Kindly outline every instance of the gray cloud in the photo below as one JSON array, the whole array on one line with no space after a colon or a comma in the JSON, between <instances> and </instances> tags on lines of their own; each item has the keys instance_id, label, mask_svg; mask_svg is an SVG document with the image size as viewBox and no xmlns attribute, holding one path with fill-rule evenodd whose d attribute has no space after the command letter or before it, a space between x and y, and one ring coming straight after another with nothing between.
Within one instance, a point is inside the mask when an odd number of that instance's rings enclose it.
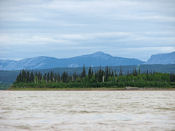
<instances>
[{"instance_id":1,"label":"gray cloud","mask_svg":"<svg viewBox=\"0 0 175 131\"><path fill-rule=\"evenodd\" d=\"M0 0L0 58L3 59L5 58L16 59L41 55L46 55L58 57L67 57L79 55L86 53L89 53L101 50L117 56L133 57L145 60L152 54L157 53L175 51L175 10L174 8L175 4L174 0L118 0L84 0L86 1L78 0L51 0L53 1L45 0L27 0L23 1L19 0Z\"/></svg>"}]
</instances>

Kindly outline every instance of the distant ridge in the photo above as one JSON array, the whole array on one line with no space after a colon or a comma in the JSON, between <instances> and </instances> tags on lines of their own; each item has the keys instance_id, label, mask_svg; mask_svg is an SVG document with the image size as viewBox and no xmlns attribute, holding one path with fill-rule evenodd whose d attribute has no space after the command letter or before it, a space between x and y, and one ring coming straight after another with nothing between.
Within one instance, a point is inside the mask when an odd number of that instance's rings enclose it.
<instances>
[{"instance_id":1,"label":"distant ridge","mask_svg":"<svg viewBox=\"0 0 175 131\"><path fill-rule=\"evenodd\" d=\"M105 66L124 66L131 65L150 64L175 64L175 52L160 54L152 55L148 61L146 62L137 59L131 58L127 58L111 56L110 54L107 54L103 52L99 51L94 53L70 58L62 58L60 59L52 57L42 56L30 58L23 59L18 61L10 60L0 60L0 70L10 70L33 69L46 69L57 68L64 67L62 68L71 67L81 67L84 65L88 67Z\"/></svg>"},{"instance_id":2,"label":"distant ridge","mask_svg":"<svg viewBox=\"0 0 175 131\"><path fill-rule=\"evenodd\" d=\"M175 64L175 52L170 52L172 53L168 53L160 54L152 55L150 59L145 63L148 64Z\"/></svg>"},{"instance_id":3,"label":"distant ridge","mask_svg":"<svg viewBox=\"0 0 175 131\"><path fill-rule=\"evenodd\" d=\"M95 53L79 56L70 58L66 58L58 59L58 58L42 56L24 59L18 61L8 60L0 60L0 70L12 70L31 69L47 69L61 67L82 67L83 65L88 66L93 66L91 67L100 66L111 66L130 65L136 65L143 64L144 62L140 60L131 58L115 57L100 51Z\"/></svg>"}]
</instances>

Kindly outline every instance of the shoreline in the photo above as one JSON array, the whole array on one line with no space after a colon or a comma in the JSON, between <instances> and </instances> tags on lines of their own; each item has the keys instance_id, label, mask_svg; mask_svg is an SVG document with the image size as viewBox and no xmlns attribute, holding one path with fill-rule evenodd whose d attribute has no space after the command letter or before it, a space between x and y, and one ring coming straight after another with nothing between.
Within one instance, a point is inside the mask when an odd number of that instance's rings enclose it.
<instances>
[{"instance_id":1,"label":"shoreline","mask_svg":"<svg viewBox=\"0 0 175 131\"><path fill-rule=\"evenodd\" d=\"M103 87L105 88L10 88L6 90L3 91L175 91L175 88L157 88L159 87L151 88L152 87L148 88L150 87L144 88L133 87L125 88L107 88Z\"/></svg>"}]
</instances>

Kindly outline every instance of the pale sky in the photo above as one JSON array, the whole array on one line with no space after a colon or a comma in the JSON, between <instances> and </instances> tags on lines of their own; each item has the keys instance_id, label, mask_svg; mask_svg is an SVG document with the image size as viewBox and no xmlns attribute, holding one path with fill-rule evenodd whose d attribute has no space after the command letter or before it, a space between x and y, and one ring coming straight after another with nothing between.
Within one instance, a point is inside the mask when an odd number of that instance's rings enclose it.
<instances>
[{"instance_id":1,"label":"pale sky","mask_svg":"<svg viewBox=\"0 0 175 131\"><path fill-rule=\"evenodd\" d=\"M85 54L89 54L97 51L101 51L116 56L131 58L137 58L142 60L146 60L153 54L170 52L175 51L175 0L0 0L0 59L19 59L40 56L50 56L60 58L72 57Z\"/></svg>"}]
</instances>

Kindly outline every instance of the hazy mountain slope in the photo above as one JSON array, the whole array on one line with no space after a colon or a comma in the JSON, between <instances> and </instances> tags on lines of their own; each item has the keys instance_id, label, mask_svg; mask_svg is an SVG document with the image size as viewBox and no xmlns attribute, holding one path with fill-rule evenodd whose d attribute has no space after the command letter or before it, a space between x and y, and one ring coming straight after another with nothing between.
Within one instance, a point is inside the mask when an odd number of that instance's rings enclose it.
<instances>
[{"instance_id":1,"label":"hazy mountain slope","mask_svg":"<svg viewBox=\"0 0 175 131\"><path fill-rule=\"evenodd\" d=\"M83 65L88 66L93 66L91 67L100 66L110 66L129 65L136 65L144 63L145 62L135 59L126 58L118 57L114 57L108 54L106 54L102 52L97 52L92 54L80 56L69 58L57 59L57 58L41 56L39 57L29 58L17 61L8 61L10 60L4 61L6 60L0 61L0 70L12 70L31 69L46 69L60 67L82 67Z\"/></svg>"},{"instance_id":2,"label":"hazy mountain slope","mask_svg":"<svg viewBox=\"0 0 175 131\"><path fill-rule=\"evenodd\" d=\"M8 61L7 59L7 62L3 62L3 64L1 64L2 63L0 59L0 69L1 70L14 70L29 69L33 69L48 68L48 67L52 68L56 67L54 66L57 62L57 59L56 58L48 57L40 56L42 57L39 57L29 58L17 61Z\"/></svg>"},{"instance_id":3,"label":"hazy mountain slope","mask_svg":"<svg viewBox=\"0 0 175 131\"><path fill-rule=\"evenodd\" d=\"M79 67L84 65L87 66L94 66L92 67L99 66L110 66L127 65L137 65L142 63L144 62L136 59L132 59L119 57L114 57L108 54L106 54L102 52L95 52L97 53L86 55L80 56L71 58L71 62L70 60L65 61L65 62L68 66L69 67Z\"/></svg>"},{"instance_id":4,"label":"hazy mountain slope","mask_svg":"<svg viewBox=\"0 0 175 131\"><path fill-rule=\"evenodd\" d=\"M171 52L173 53L160 54L152 55L150 59L148 60L146 64L175 64L175 52Z\"/></svg>"}]
</instances>

